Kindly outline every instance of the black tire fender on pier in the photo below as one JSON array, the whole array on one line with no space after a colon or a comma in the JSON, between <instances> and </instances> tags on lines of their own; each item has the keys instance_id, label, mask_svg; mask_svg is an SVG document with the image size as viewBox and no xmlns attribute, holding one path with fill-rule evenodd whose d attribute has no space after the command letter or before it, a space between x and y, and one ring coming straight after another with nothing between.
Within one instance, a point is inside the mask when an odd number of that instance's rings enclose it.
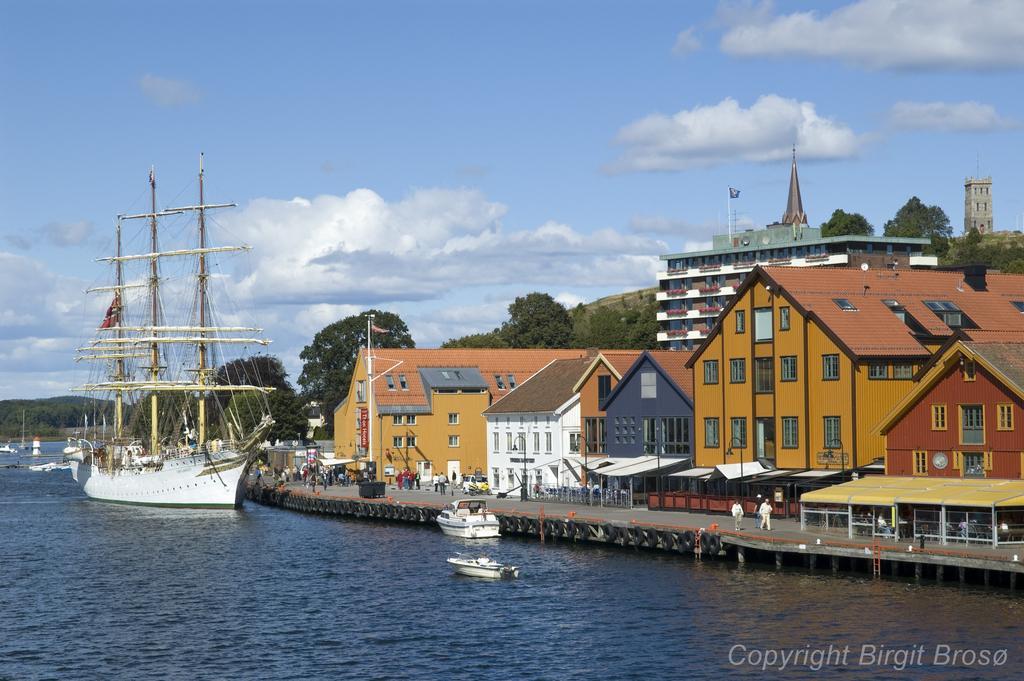
<instances>
[{"instance_id":1,"label":"black tire fender on pier","mask_svg":"<svg viewBox=\"0 0 1024 681\"><path fill-rule=\"evenodd\" d=\"M605 524L601 527L602 531L602 534L605 539L605 541L610 543L614 542L615 534L615 527L610 524Z\"/></svg>"},{"instance_id":2,"label":"black tire fender on pier","mask_svg":"<svg viewBox=\"0 0 1024 681\"><path fill-rule=\"evenodd\" d=\"M719 535L710 533L702 533L701 540L701 550L702 554L714 556L717 555L721 548L721 540Z\"/></svg>"},{"instance_id":3,"label":"black tire fender on pier","mask_svg":"<svg viewBox=\"0 0 1024 681\"><path fill-rule=\"evenodd\" d=\"M695 547L695 533L691 530L686 530L680 535L679 550L685 552L692 552Z\"/></svg>"}]
</instances>

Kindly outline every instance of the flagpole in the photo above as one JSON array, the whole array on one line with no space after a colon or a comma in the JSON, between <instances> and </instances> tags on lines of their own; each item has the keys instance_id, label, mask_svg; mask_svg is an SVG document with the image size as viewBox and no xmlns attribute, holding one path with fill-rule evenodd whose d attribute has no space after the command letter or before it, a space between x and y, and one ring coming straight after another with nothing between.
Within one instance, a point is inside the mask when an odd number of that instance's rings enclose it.
<instances>
[{"instance_id":1,"label":"flagpole","mask_svg":"<svg viewBox=\"0 0 1024 681\"><path fill-rule=\"evenodd\" d=\"M727 193L727 217L728 233L731 243L731 239L733 231L733 224L731 206L732 190L730 186Z\"/></svg>"},{"instance_id":2,"label":"flagpole","mask_svg":"<svg viewBox=\"0 0 1024 681\"><path fill-rule=\"evenodd\" d=\"M372 323L374 316L372 313L367 316L367 354L366 358L367 364L368 415L367 422L368 435L367 440L367 449L368 461L372 462L373 422L373 401L374 389L372 383L373 378L372 373ZM375 480L380 479L382 471L378 471Z\"/></svg>"}]
</instances>

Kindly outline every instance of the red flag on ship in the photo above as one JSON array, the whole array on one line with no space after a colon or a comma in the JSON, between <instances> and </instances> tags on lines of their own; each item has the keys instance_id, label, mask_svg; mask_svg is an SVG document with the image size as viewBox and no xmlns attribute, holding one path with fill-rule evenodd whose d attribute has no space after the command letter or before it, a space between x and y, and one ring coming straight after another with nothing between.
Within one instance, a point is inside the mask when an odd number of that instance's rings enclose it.
<instances>
[{"instance_id":1,"label":"red flag on ship","mask_svg":"<svg viewBox=\"0 0 1024 681\"><path fill-rule=\"evenodd\" d=\"M113 327L119 323L120 319L120 314L121 308L120 304L119 293L115 293L113 300L106 313L104 320L99 328L101 329L105 329Z\"/></svg>"}]
</instances>

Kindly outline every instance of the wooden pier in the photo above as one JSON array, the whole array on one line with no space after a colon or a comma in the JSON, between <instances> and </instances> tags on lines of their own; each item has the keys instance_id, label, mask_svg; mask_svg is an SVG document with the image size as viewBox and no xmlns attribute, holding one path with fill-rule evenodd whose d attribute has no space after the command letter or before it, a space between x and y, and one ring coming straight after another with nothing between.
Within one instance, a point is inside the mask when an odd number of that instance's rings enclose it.
<instances>
[{"instance_id":1,"label":"wooden pier","mask_svg":"<svg viewBox=\"0 0 1024 681\"><path fill-rule=\"evenodd\" d=\"M974 584L1018 590L1024 567L1012 554L975 552L921 548L905 543L867 544L820 538L799 539L725 530L712 523L703 528L633 519L625 520L601 515L601 508L587 508L585 516L563 506L554 514L540 506L534 512L490 507L499 520L502 535L532 538L545 542L590 543L699 556L703 559L748 562L819 571L855 573L961 584ZM421 525L440 531L435 520L444 504L420 500L366 499L337 494L316 493L299 487L272 487L249 485L246 497L253 502L297 512L383 522L394 522ZM675 514L664 513L667 521ZM722 517L722 522L732 522L731 518Z\"/></svg>"}]
</instances>

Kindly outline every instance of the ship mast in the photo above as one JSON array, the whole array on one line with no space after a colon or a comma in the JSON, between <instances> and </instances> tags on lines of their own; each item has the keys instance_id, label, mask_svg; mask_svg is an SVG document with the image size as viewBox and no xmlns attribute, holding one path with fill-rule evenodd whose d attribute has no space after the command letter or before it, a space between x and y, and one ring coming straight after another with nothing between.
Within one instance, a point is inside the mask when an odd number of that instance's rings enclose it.
<instances>
[{"instance_id":1,"label":"ship mast","mask_svg":"<svg viewBox=\"0 0 1024 681\"><path fill-rule=\"evenodd\" d=\"M151 256L149 286L151 302L151 323L154 328L159 325L158 268L158 259L156 193L155 170L151 167L150 176L151 198L151 222L150 226L151 238ZM151 410L151 439L150 454L159 454L158 409L158 399L157 392L153 391L150 396ZM155 384L159 382L159 344L154 331L154 338L150 346L150 381Z\"/></svg>"},{"instance_id":2,"label":"ship mast","mask_svg":"<svg viewBox=\"0 0 1024 681\"><path fill-rule=\"evenodd\" d=\"M206 250L205 207L203 181L203 153L200 153L198 229L199 234L198 275L199 332L198 351L198 363L197 382L201 387L206 385L206 325L207 287L208 275L206 269ZM202 447L206 440L206 416L205 391L200 388L198 407L198 433L197 446Z\"/></svg>"},{"instance_id":3,"label":"ship mast","mask_svg":"<svg viewBox=\"0 0 1024 681\"><path fill-rule=\"evenodd\" d=\"M120 308L117 312L116 322L117 328L116 335L118 339L123 338L122 324L123 320L122 312L124 304L123 289L124 285L123 278L123 265L121 260L116 260L115 265L115 280L116 290L115 297ZM123 395L119 390L115 395L115 440L123 437ZM126 379L124 367L124 357L118 357L115 361L115 381L122 381ZM117 220L116 235L116 254L119 258L122 254L122 221L120 215Z\"/></svg>"}]
</instances>

